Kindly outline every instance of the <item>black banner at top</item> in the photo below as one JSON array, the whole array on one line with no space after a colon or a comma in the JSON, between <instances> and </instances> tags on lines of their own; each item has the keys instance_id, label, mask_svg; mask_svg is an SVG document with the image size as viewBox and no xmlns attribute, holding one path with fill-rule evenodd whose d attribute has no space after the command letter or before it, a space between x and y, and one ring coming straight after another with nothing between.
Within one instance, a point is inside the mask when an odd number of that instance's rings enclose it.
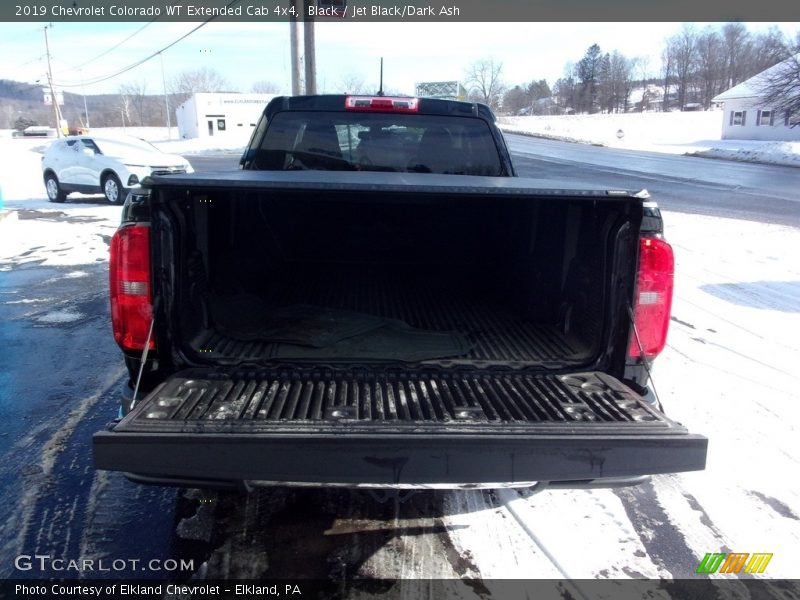
<instances>
[{"instance_id":1,"label":"black banner at top","mask_svg":"<svg viewBox=\"0 0 800 600\"><path fill-rule=\"evenodd\" d=\"M3 0L0 4L0 21L11 22L142 22L155 20L165 22L201 22L209 20L248 22L275 22L309 18L333 22L446 22L551 22L555 21L592 22L693 21L697 22L734 21L775 22L791 22L800 20L800 2L781 0L605 0L295 0L148 0Z\"/></svg>"}]
</instances>

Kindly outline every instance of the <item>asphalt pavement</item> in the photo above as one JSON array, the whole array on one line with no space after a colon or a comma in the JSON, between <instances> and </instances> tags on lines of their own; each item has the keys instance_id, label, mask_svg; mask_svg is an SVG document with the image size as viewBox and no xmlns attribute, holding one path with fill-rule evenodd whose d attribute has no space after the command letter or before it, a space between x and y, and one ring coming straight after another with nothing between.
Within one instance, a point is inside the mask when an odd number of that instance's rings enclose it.
<instances>
[{"instance_id":1,"label":"asphalt pavement","mask_svg":"<svg viewBox=\"0 0 800 600\"><path fill-rule=\"evenodd\" d=\"M767 223L800 226L800 168L760 164L599 147L590 145L564 142L511 134L505 135L519 175L532 178L551 177L594 185L603 189L646 189L663 209L679 212L744 219Z\"/></svg>"}]
</instances>

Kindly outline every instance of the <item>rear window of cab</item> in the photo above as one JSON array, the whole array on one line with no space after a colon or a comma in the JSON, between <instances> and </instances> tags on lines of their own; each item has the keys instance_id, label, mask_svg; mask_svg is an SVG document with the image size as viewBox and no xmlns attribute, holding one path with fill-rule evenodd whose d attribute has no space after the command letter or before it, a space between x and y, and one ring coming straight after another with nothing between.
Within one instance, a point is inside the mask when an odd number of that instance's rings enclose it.
<instances>
[{"instance_id":1,"label":"rear window of cab","mask_svg":"<svg viewBox=\"0 0 800 600\"><path fill-rule=\"evenodd\" d=\"M250 167L261 170L294 170L298 169L380 171L458 174L465 175L502 175L500 156L488 125L481 119L451 116L386 113L289 111L277 113L269 122L265 135Z\"/></svg>"}]
</instances>

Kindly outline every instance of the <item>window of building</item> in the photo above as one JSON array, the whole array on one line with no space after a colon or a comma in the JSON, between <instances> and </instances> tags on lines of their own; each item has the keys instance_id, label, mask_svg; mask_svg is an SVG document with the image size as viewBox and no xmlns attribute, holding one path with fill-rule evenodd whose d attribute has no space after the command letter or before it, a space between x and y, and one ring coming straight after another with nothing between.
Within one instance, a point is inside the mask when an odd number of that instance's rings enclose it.
<instances>
[{"instance_id":1,"label":"window of building","mask_svg":"<svg viewBox=\"0 0 800 600\"><path fill-rule=\"evenodd\" d=\"M773 111L769 110L759 110L758 114L757 125L760 126L768 126L773 124Z\"/></svg>"},{"instance_id":2,"label":"window of building","mask_svg":"<svg viewBox=\"0 0 800 600\"><path fill-rule=\"evenodd\" d=\"M739 125L744 126L746 121L746 111L732 111L730 119L730 125Z\"/></svg>"}]
</instances>

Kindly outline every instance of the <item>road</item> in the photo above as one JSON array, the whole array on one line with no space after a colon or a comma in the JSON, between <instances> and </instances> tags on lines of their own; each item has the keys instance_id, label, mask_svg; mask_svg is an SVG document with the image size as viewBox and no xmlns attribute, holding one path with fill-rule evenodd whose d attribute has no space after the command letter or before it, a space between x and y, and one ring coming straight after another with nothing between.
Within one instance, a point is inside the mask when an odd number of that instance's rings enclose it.
<instances>
[{"instance_id":1,"label":"road","mask_svg":"<svg viewBox=\"0 0 800 600\"><path fill-rule=\"evenodd\" d=\"M796 226L800 225L800 169L794 167L767 165L598 147L517 135L505 134L520 176L536 178L544 176L592 184L609 189L647 189L664 209L688 213L729 217Z\"/></svg>"},{"instance_id":2,"label":"road","mask_svg":"<svg viewBox=\"0 0 800 600\"><path fill-rule=\"evenodd\" d=\"M800 457L794 420L797 402L800 316L800 268L794 259L800 238L797 228L799 207L790 192L798 170L678 157L631 156L617 151L508 136L521 175L534 177L545 170L576 181L600 182L610 188L646 187L668 211L666 218L679 263L670 343L656 370L659 391L670 415L712 439L707 472L658 477L638 488L620 490L519 492L515 491L426 492L382 497L340 490L261 490L246 496L136 486L118 475L92 471L89 437L113 418L123 377L118 351L111 338L106 296L106 265L101 258L50 261L84 243L107 244L120 209L81 199L59 206L20 201L20 224L68 228L75 239L54 248L30 239L17 257L0 262L0 354L0 418L4 424L0 438L0 576L75 576L52 569L15 572L13 559L19 554L149 560L184 559L194 564L182 577L399 577L692 577L703 552L775 552L768 576L799 577L794 556L800 537L800 491L787 473L796 473ZM238 155L189 158L198 170L234 168ZM112 575L159 578L165 573L128 562ZM480 597L482 589L467 585L465 597ZM696 215L737 216L751 221L733 221ZM739 169L745 169L741 184L733 185ZM715 189L728 171L726 190ZM754 203L754 184L765 191ZM23 253L36 260L20 264Z\"/></svg>"}]
</instances>

